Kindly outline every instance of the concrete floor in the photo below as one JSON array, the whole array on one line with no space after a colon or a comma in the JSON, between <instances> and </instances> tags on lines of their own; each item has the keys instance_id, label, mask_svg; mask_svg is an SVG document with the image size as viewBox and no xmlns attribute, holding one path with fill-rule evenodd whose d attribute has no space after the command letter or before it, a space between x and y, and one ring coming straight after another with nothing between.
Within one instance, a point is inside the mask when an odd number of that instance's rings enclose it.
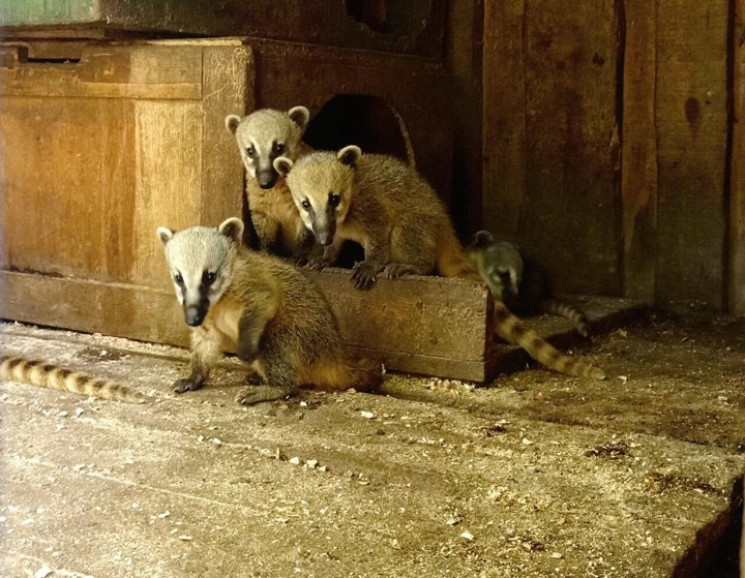
<instances>
[{"instance_id":1,"label":"concrete floor","mask_svg":"<svg viewBox=\"0 0 745 578\"><path fill-rule=\"evenodd\" d=\"M488 389L459 382L389 374L384 395L304 393L299 399L244 409L232 400L245 382L238 365L229 360L206 389L180 396L170 393L170 383L186 372L186 351L112 338L6 324L1 329L2 351L41 358L119 380L153 396L154 402L142 405L100 401L13 383L0 384L1 472L0 541L2 576L188 577L265 576L483 576L487 577L592 576L733 576L742 506L733 490L745 471L745 386L743 325L733 321L700 323L683 319L657 319L648 324L624 326L581 351L615 377L605 382L589 383L535 369L500 377Z\"/></svg>"}]
</instances>

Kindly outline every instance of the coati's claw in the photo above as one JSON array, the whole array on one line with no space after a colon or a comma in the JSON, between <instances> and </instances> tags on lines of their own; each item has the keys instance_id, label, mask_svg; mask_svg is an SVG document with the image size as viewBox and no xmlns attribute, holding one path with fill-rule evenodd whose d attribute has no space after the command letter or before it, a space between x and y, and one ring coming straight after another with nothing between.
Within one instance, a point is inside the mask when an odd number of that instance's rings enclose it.
<instances>
[{"instance_id":1,"label":"coati's claw","mask_svg":"<svg viewBox=\"0 0 745 578\"><path fill-rule=\"evenodd\" d=\"M194 381L188 378L183 378L175 381L173 391L176 393L183 393L189 391L195 391L202 388L204 384L203 380Z\"/></svg>"},{"instance_id":2,"label":"coati's claw","mask_svg":"<svg viewBox=\"0 0 745 578\"><path fill-rule=\"evenodd\" d=\"M365 261L357 263L354 267L351 279L356 289L363 290L369 290L374 285L377 280L376 272L375 268Z\"/></svg>"}]
</instances>

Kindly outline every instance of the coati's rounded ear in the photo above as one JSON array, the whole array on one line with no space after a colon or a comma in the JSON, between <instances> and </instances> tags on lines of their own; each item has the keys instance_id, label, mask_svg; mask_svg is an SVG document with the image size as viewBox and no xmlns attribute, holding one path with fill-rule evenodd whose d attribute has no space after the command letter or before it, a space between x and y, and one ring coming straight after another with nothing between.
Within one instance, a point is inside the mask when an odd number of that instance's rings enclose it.
<instances>
[{"instance_id":1,"label":"coati's rounded ear","mask_svg":"<svg viewBox=\"0 0 745 578\"><path fill-rule=\"evenodd\" d=\"M241 245L244 226L243 222L239 218L231 217L222 222L217 229L220 233L236 243Z\"/></svg>"},{"instance_id":2,"label":"coati's rounded ear","mask_svg":"<svg viewBox=\"0 0 745 578\"><path fill-rule=\"evenodd\" d=\"M354 145L350 145L340 150L337 155L337 159L343 164L351 167L355 167L358 161L361 156L362 152L360 148Z\"/></svg>"},{"instance_id":3,"label":"coati's rounded ear","mask_svg":"<svg viewBox=\"0 0 745 578\"><path fill-rule=\"evenodd\" d=\"M241 117L234 115L228 115L225 119L225 124L226 128L231 134L235 134L237 128L241 121Z\"/></svg>"},{"instance_id":4,"label":"coati's rounded ear","mask_svg":"<svg viewBox=\"0 0 745 578\"><path fill-rule=\"evenodd\" d=\"M286 157L281 156L276 158L273 162L273 166L276 171L282 176L286 177L292 169L295 163L290 159Z\"/></svg>"},{"instance_id":5,"label":"coati's rounded ear","mask_svg":"<svg viewBox=\"0 0 745 578\"><path fill-rule=\"evenodd\" d=\"M305 129L308 123L310 115L309 111L306 107L302 106L295 106L288 111L288 114L291 120L293 120L301 129Z\"/></svg>"},{"instance_id":6,"label":"coati's rounded ear","mask_svg":"<svg viewBox=\"0 0 745 578\"><path fill-rule=\"evenodd\" d=\"M157 234L164 246L170 241L173 236L175 232L167 227L157 227Z\"/></svg>"}]
</instances>

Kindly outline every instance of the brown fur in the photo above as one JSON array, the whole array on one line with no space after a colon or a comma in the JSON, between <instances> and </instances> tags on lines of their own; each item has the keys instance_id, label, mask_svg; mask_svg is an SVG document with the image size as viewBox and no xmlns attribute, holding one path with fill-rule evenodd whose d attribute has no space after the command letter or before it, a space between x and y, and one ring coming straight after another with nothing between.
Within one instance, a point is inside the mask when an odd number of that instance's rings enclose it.
<instances>
[{"instance_id":1,"label":"brown fur","mask_svg":"<svg viewBox=\"0 0 745 578\"><path fill-rule=\"evenodd\" d=\"M93 377L84 373L73 371L47 362L30 360L16 356L0 356L0 378L7 380L34 385L40 387L59 390L91 396L103 399L140 403L147 400L146 396L130 388L105 379Z\"/></svg>"},{"instance_id":2,"label":"brown fur","mask_svg":"<svg viewBox=\"0 0 745 578\"><path fill-rule=\"evenodd\" d=\"M381 155L362 155L357 147L346 147L337 153L321 152L312 153L293 163L280 158L274 162L280 173L287 174L286 179L305 224L318 237L334 231L320 266L333 263L343 242L351 239L364 247L365 259L354 268L353 279L356 287L366 289L372 286L380 273L392 278L408 274L428 275L433 273L448 277L461 277L483 282L471 265L462 245L457 238L445 207L432 188L414 169L393 157ZM604 372L586 363L566 356L530 330L499 301L495 299L496 315L496 333L501 337L524 348L532 357L548 367L562 373L604 379ZM332 212L327 207L330 191L340 196L338 203Z\"/></svg>"},{"instance_id":3,"label":"brown fur","mask_svg":"<svg viewBox=\"0 0 745 578\"><path fill-rule=\"evenodd\" d=\"M281 398L294 393L300 386L309 386L328 391L342 391L351 388L365 392L375 391L382 382L382 365L353 357L346 348L339 333L337 321L320 289L299 270L276 257L239 246L240 235L234 230L225 255L219 259L227 272L226 289L212 302L202 322L192 329L192 375L176 382L176 392L182 392L201 388L223 351L233 351L265 378L267 386L249 388L237 401L247 405ZM180 250L202 251L201 237L196 237L196 242L185 244ZM219 235L218 231L201 228L207 235ZM179 232L165 244L177 242ZM200 255L191 255L198 262ZM205 245L212 244L208 236Z\"/></svg>"}]
</instances>

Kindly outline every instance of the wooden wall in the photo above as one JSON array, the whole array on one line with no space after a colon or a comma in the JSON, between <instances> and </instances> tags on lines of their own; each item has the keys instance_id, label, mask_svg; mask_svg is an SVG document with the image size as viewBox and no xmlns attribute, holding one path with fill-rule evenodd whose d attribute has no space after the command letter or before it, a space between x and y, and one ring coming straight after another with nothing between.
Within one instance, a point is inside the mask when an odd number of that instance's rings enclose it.
<instances>
[{"instance_id":1,"label":"wooden wall","mask_svg":"<svg viewBox=\"0 0 745 578\"><path fill-rule=\"evenodd\" d=\"M658 304L674 300L700 300L722 308L728 299L733 310L745 311L745 266L741 265L745 240L742 184L743 138L734 120L743 107L742 0L736 0L739 13L728 0L657 0L601 0L571 5L548 0L486 0L484 7L483 91L483 176L482 225L503 235L517 237L532 247L547 265L560 291L629 296Z\"/></svg>"}]
</instances>

